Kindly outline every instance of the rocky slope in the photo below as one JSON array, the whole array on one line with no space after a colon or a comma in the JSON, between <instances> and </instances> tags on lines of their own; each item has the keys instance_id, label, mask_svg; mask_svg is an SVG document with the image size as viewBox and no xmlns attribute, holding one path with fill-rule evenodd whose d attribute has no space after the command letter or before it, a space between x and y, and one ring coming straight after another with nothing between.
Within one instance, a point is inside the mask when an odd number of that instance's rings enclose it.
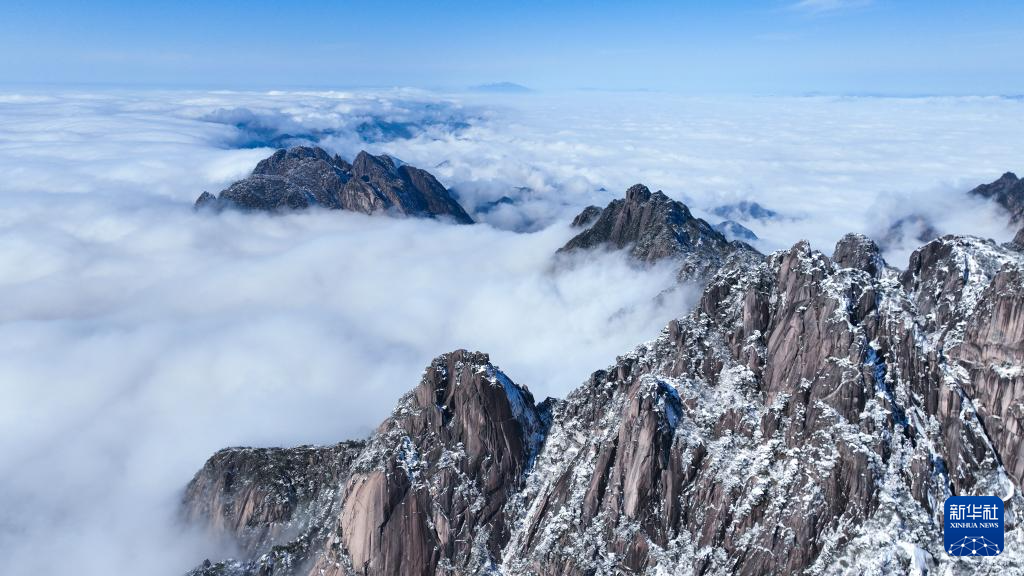
<instances>
[{"instance_id":1,"label":"rocky slope","mask_svg":"<svg viewBox=\"0 0 1024 576\"><path fill-rule=\"evenodd\" d=\"M980 185L970 191L969 194L991 200L997 203L1009 213L1013 224L1019 224L1024 217L1024 181L1011 172L1006 172L998 179L990 183Z\"/></svg>"},{"instance_id":2,"label":"rocky slope","mask_svg":"<svg viewBox=\"0 0 1024 576\"><path fill-rule=\"evenodd\" d=\"M482 355L459 351L439 357L365 446L271 452L235 450L215 455L188 487L183 508L190 520L240 540L242 559L197 567L196 575L481 574L808 574L975 573L1024 574L1024 532L1019 521L1024 464L1024 253L977 238L946 236L917 249L904 272L887 266L873 241L848 234L828 257L803 242L755 262L729 259L710 280L696 309L589 379L565 399L538 404ZM1008 527L1006 553L983 564L946 557L941 548L942 501L952 494L995 494L1005 499ZM276 504L288 492L270 480L286 476L288 486L310 486L289 509L309 511L293 541L267 537L297 517Z\"/></svg>"},{"instance_id":3,"label":"rocky slope","mask_svg":"<svg viewBox=\"0 0 1024 576\"><path fill-rule=\"evenodd\" d=\"M279 150L259 163L250 176L233 184L216 196L205 191L196 201L196 208L219 208L230 207L246 210L273 211L302 209L316 206L366 213L388 212L417 217L447 218L459 223L473 223L472 219L446 189L428 172L396 161L387 155L373 156L364 151L358 154L352 164L317 147L299 147Z\"/></svg>"},{"instance_id":4,"label":"rocky slope","mask_svg":"<svg viewBox=\"0 0 1024 576\"><path fill-rule=\"evenodd\" d=\"M1024 227L1018 231L1014 238L1009 244L1009 248L1014 249L1020 250L1024 250Z\"/></svg>"},{"instance_id":5,"label":"rocky slope","mask_svg":"<svg viewBox=\"0 0 1024 576\"><path fill-rule=\"evenodd\" d=\"M671 199L660 191L652 193L645 185L637 184L628 189L624 199L613 200L603 211L588 207L574 219L573 226L578 227L593 222L587 228L568 241L558 252L563 254L577 251L598 249L627 250L634 259L644 264L670 259L680 261L679 276L682 281L705 281L731 257L744 258L759 258L760 254L743 242L731 242L720 232L705 221L693 216L685 204Z\"/></svg>"}]
</instances>

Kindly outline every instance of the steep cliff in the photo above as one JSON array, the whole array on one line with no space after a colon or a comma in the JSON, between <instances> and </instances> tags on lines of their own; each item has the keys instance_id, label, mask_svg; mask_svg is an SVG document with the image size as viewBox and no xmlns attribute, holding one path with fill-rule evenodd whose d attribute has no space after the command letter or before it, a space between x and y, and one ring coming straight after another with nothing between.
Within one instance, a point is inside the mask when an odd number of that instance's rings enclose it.
<instances>
[{"instance_id":1,"label":"steep cliff","mask_svg":"<svg viewBox=\"0 0 1024 576\"><path fill-rule=\"evenodd\" d=\"M1005 500L1008 527L1006 552L984 565L995 573L1024 574L1024 532L1018 520L1024 471L1024 369L1024 254L977 238L945 236L914 251L906 271L887 266L871 239L848 234L828 257L804 242L756 261L729 258L710 280L696 309L589 379L565 399L536 405L527 391L511 382L482 355L459 351L438 358L363 449L344 479L324 481L322 513L308 522L328 537L319 544L261 549L229 525L223 530L241 539L245 559L198 568L195 574L624 574L879 574L936 571L953 574L975 574L978 564L950 559L941 549L942 501L952 494L996 494ZM216 528L223 506L208 503L211 491L189 489L185 510L214 511L189 517Z\"/></svg>"},{"instance_id":2,"label":"steep cliff","mask_svg":"<svg viewBox=\"0 0 1024 576\"><path fill-rule=\"evenodd\" d=\"M997 203L1010 215L1011 223L1018 224L1024 217L1024 181L1011 172L1006 172L998 179L990 183L980 185L970 191L969 194L991 200Z\"/></svg>"},{"instance_id":3,"label":"steep cliff","mask_svg":"<svg viewBox=\"0 0 1024 576\"><path fill-rule=\"evenodd\" d=\"M332 515L338 485L350 476L352 464L363 451L364 442L344 442L333 446L259 449L235 448L222 450L211 457L190 483L185 492L182 514L185 521L206 528L212 536L228 537L245 557L255 557L278 546L307 549L325 538L323 530Z\"/></svg>"},{"instance_id":4,"label":"steep cliff","mask_svg":"<svg viewBox=\"0 0 1024 576\"><path fill-rule=\"evenodd\" d=\"M333 474L341 467L307 466L296 475L311 485L318 482L317 507L307 530L297 541L268 549L267 540L236 529L238 514L223 514L218 491L204 488L239 482L240 466L232 469L229 481L222 452L215 455L190 484L184 506L189 520L236 534L248 559L207 565L196 570L195 574L390 574L479 573L497 565L511 529L510 518L516 511L517 494L540 449L549 419L546 405L536 406L530 391L515 384L482 354L459 350L436 358L426 370L419 386L402 398L391 417L383 423L365 445L344 444L345 475ZM264 453L256 450L247 466L250 484L265 485L259 478L280 476L281 458L272 468L263 464ZM259 506L259 532L266 533L282 514ZM258 489L247 500L266 501L265 490ZM308 461L305 447L290 460ZM229 451L227 458L233 460L238 451Z\"/></svg>"}]
</instances>

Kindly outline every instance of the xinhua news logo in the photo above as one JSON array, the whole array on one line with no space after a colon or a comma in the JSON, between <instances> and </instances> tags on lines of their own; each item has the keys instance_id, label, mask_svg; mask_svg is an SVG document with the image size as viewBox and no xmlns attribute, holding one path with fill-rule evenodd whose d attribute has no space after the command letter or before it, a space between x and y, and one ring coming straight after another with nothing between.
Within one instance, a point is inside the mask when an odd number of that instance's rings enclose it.
<instances>
[{"instance_id":1,"label":"xinhua news logo","mask_svg":"<svg viewBox=\"0 0 1024 576\"><path fill-rule=\"evenodd\" d=\"M952 556L966 557L979 556L995 556L1002 553L1004 546L1004 505L1000 498L993 496L955 496L947 499L944 505L944 545L946 552Z\"/></svg>"}]
</instances>

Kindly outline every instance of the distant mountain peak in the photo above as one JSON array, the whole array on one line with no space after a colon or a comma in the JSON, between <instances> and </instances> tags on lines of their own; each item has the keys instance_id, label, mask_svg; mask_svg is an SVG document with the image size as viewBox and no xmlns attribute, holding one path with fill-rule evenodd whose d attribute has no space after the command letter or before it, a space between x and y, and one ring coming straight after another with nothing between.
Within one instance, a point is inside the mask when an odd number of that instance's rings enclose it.
<instances>
[{"instance_id":1,"label":"distant mountain peak","mask_svg":"<svg viewBox=\"0 0 1024 576\"><path fill-rule=\"evenodd\" d=\"M501 82L488 83L477 85L472 87L472 90L482 92L518 93L528 93L534 91L523 85L513 82L503 81Z\"/></svg>"},{"instance_id":2,"label":"distant mountain peak","mask_svg":"<svg viewBox=\"0 0 1024 576\"><path fill-rule=\"evenodd\" d=\"M236 182L216 196L205 191L196 201L196 208L230 208L272 212L319 207L360 212L367 214L386 212L416 217L447 218L459 223L473 223L470 217L446 188L428 172L403 163L387 155L375 156L365 151L359 152L351 164L317 146L299 146L280 150L258 163L249 177Z\"/></svg>"},{"instance_id":3,"label":"distant mountain peak","mask_svg":"<svg viewBox=\"0 0 1024 576\"><path fill-rule=\"evenodd\" d=\"M990 183L980 185L969 191L970 195L994 201L1010 214L1010 223L1016 224L1024 220L1024 180L1019 179L1013 172L1006 172L998 179Z\"/></svg>"},{"instance_id":4,"label":"distant mountain peak","mask_svg":"<svg viewBox=\"0 0 1024 576\"><path fill-rule=\"evenodd\" d=\"M738 240L746 242L750 242L758 240L757 235L752 230L733 220L725 220L714 226L714 229L722 234L729 240Z\"/></svg>"},{"instance_id":5,"label":"distant mountain peak","mask_svg":"<svg viewBox=\"0 0 1024 576\"><path fill-rule=\"evenodd\" d=\"M681 262L680 280L704 280L714 273L731 254L738 252L758 255L757 251L742 242L732 242L704 220L694 217L685 204L670 198L661 191L653 192L644 184L636 184L627 189L624 199L613 200L605 209L588 208L574 219L574 223L592 219L592 224L567 242L558 252L563 253L594 249L625 250L637 261L648 264L665 259L677 259Z\"/></svg>"},{"instance_id":6,"label":"distant mountain peak","mask_svg":"<svg viewBox=\"0 0 1024 576\"><path fill-rule=\"evenodd\" d=\"M744 200L741 201L716 207L711 210L712 213L725 219L737 221L762 220L771 220L776 218L780 215L776 211L766 208L755 201Z\"/></svg>"}]
</instances>

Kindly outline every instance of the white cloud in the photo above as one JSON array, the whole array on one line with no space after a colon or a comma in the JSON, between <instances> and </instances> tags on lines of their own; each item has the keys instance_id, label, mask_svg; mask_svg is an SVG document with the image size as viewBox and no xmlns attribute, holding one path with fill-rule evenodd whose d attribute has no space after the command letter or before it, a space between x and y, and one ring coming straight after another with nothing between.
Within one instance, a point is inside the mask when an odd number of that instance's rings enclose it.
<instances>
[{"instance_id":1,"label":"white cloud","mask_svg":"<svg viewBox=\"0 0 1024 576\"><path fill-rule=\"evenodd\" d=\"M243 214L196 215L187 204L83 194L57 196L10 194L0 199L0 334L0 470L0 548L7 574L57 573L74 564L76 574L103 574L138 561L127 572L178 574L205 557L222 555L193 535L177 533L173 520L177 494L209 454L222 446L324 443L366 435L388 413L400 394L413 387L432 356L460 347L489 351L495 361L538 395L561 394L688 306L684 290L656 299L674 280L669 266L640 274L617 255L596 256L556 273L550 256L571 232L560 225L535 234L343 213L309 213L279 218Z\"/></svg>"},{"instance_id":2,"label":"white cloud","mask_svg":"<svg viewBox=\"0 0 1024 576\"><path fill-rule=\"evenodd\" d=\"M458 347L480 349L539 395L562 394L636 342L652 337L668 318L685 312L693 296L680 291L661 301L653 297L673 281L668 267L638 274L615 255L595 256L570 269L552 271L550 255L571 233L565 223L582 205L608 202L638 180L686 201L700 215L730 200L753 199L790 217L782 222L752 223L766 251L806 238L826 252L845 231L879 232L900 217L921 212L943 232L971 232L1005 240L1010 236L992 207L965 199L962 191L1014 168L1024 141L1024 102L993 98L874 99L864 98L684 98L661 94L534 94L526 98L443 96L401 90L358 93L101 93L0 95L0 383L0 551L7 573L58 573L74 564L77 573L139 572L175 575L210 552L208 543L181 533L170 523L179 489L212 451L225 445L329 442L365 433L381 419L434 355ZM326 146L349 157L364 146L431 170L473 205L511 195L518 203L493 210L485 219L501 226L537 228L533 234L517 234L488 226L452 227L429 222L313 212L273 218L260 215L195 215L189 204L203 190L216 191L248 171L270 150L233 147L294 132L313 134ZM414 127L409 137L367 144L357 130L367 122ZM259 125L232 126L237 117L217 113L245 110ZM891 253L905 259L906 244Z\"/></svg>"}]
</instances>

